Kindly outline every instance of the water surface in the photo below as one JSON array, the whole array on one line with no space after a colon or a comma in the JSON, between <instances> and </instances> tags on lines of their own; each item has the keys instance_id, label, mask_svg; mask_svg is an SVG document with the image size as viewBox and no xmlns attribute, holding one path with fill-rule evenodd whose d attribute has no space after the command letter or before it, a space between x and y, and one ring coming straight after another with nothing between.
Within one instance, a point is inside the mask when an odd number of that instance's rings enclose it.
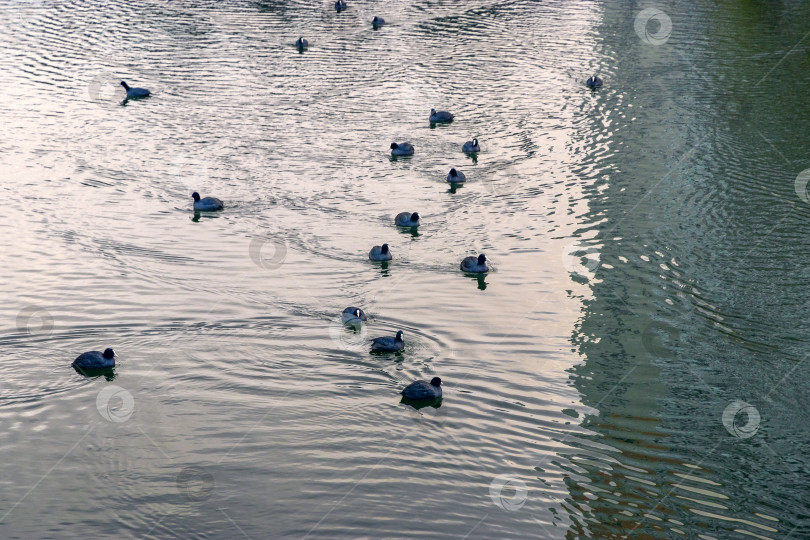
<instances>
[{"instance_id":1,"label":"water surface","mask_svg":"<svg viewBox=\"0 0 810 540\"><path fill-rule=\"evenodd\" d=\"M793 185L808 161L808 4L704 2L651 6L625 2L444 1L354 2L340 15L327 2L0 2L0 189L5 203L0 238L0 355L0 534L5 538L277 538L517 538L781 538L810 536L808 509L807 346L808 206ZM410 380L437 376L445 381L442 406L415 409L399 402L399 392ZM79 352L115 347L119 365L106 377L84 377L69 366ZM401 355L371 356L363 340L404 330L408 347ZM461 258L481 252L489 256L495 270L480 280L459 272ZM365 308L371 320L359 335L335 322L349 304ZM223 198L224 213L194 215L190 192ZM392 226L396 213L417 210L424 220L417 233ZM368 262L367 251L387 241L395 257L388 266ZM119 80L154 91L149 99L124 101ZM391 160L388 145L407 140L417 148L413 158ZM429 126L430 107L455 112L452 125ZM452 166L467 173L468 184L453 190L443 180ZM476 136L483 149L475 160L459 149ZM583 82L595 72L606 84L594 93ZM293 45L300 34L311 43L302 54ZM389 23L375 32L369 22L376 14ZM645 7L654 20L635 28Z\"/></svg>"}]
</instances>

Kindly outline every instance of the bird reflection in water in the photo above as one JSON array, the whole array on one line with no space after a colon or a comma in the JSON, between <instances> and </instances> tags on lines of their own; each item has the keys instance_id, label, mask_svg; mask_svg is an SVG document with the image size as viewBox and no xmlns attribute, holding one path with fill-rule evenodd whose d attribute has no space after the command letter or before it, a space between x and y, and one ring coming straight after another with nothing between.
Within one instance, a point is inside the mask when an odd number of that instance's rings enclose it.
<instances>
[{"instance_id":1,"label":"bird reflection in water","mask_svg":"<svg viewBox=\"0 0 810 540\"><path fill-rule=\"evenodd\" d=\"M100 368L82 368L77 366L73 366L74 370L79 374L88 378L97 378L102 376L108 381L112 381L116 378L115 367Z\"/></svg>"}]
</instances>

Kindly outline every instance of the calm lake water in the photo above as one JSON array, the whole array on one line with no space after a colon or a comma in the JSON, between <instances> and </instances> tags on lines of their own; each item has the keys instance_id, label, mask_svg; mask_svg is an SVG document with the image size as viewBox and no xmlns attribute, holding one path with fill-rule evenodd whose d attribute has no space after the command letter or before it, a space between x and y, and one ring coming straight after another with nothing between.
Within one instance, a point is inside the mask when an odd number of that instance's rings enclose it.
<instances>
[{"instance_id":1,"label":"calm lake water","mask_svg":"<svg viewBox=\"0 0 810 540\"><path fill-rule=\"evenodd\" d=\"M276 1L117 2L0 0L0 189L4 205L0 237L0 538L743 538L810 538L810 348L808 179L810 4L801 1L640 3L608 1L353 1L338 15L330 2ZM417 410L398 399L405 384L435 376L444 379L444 402ZM86 378L69 366L78 353L107 347L118 353L114 374ZM404 330L407 349L398 355L370 355L367 339ZM459 272L461 258L486 252L495 270L480 280ZM191 191L224 199L225 212L194 216ZM338 317L344 307L365 308L370 321L358 334L342 327ZM393 227L396 213L417 210L424 218L417 232ZM367 261L367 250L387 241L395 258L388 266ZM153 91L149 99L125 102L120 80ZM444 180L450 166L466 172L468 184L451 190ZM456 113L450 125L429 126L430 107ZM390 159L392 141L413 143L413 158ZM474 136L481 141L477 160L459 151ZM596 92L583 84L595 72L605 80ZM376 14L389 23L375 32L369 22ZM310 41L302 54L293 45L300 34Z\"/></svg>"}]
</instances>

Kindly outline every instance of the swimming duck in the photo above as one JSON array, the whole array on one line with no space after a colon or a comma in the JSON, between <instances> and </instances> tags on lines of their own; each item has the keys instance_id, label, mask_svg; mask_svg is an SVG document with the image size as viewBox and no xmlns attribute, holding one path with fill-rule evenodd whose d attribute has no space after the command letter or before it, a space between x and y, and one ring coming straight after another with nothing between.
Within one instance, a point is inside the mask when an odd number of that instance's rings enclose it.
<instances>
[{"instance_id":1,"label":"swimming duck","mask_svg":"<svg viewBox=\"0 0 810 540\"><path fill-rule=\"evenodd\" d=\"M382 246L375 246L370 250L369 255L369 259L373 261L385 261L392 260L392 256L388 244L382 244Z\"/></svg>"},{"instance_id":2,"label":"swimming duck","mask_svg":"<svg viewBox=\"0 0 810 540\"><path fill-rule=\"evenodd\" d=\"M477 258L474 256L469 256L463 259L460 265L461 270L468 273L487 273L490 269L487 263L489 261L484 254L480 254Z\"/></svg>"},{"instance_id":3,"label":"swimming duck","mask_svg":"<svg viewBox=\"0 0 810 540\"><path fill-rule=\"evenodd\" d=\"M441 111L437 112L435 109L431 109L430 114L429 121L432 123L448 123L453 121L454 115L446 111Z\"/></svg>"},{"instance_id":4,"label":"swimming duck","mask_svg":"<svg viewBox=\"0 0 810 540\"><path fill-rule=\"evenodd\" d=\"M96 369L109 368L115 366L115 351L111 348L106 348L103 353L99 351L91 351L83 353L76 358L72 364L74 368L85 369Z\"/></svg>"},{"instance_id":5,"label":"swimming duck","mask_svg":"<svg viewBox=\"0 0 810 540\"><path fill-rule=\"evenodd\" d=\"M447 182L456 184L460 183L464 183L466 180L466 176L461 172L452 167L447 176Z\"/></svg>"},{"instance_id":6,"label":"swimming duck","mask_svg":"<svg viewBox=\"0 0 810 540\"><path fill-rule=\"evenodd\" d=\"M372 19L372 24L375 29L385 24L385 20L380 17L376 16Z\"/></svg>"},{"instance_id":7,"label":"swimming duck","mask_svg":"<svg viewBox=\"0 0 810 540\"><path fill-rule=\"evenodd\" d=\"M394 156L405 156L414 154L414 147L409 143L406 142L402 143L391 143L391 154Z\"/></svg>"},{"instance_id":8,"label":"swimming duck","mask_svg":"<svg viewBox=\"0 0 810 540\"><path fill-rule=\"evenodd\" d=\"M468 141L463 144L462 149L463 152L468 153L479 152L480 150L479 144L477 138L473 138L472 141Z\"/></svg>"},{"instance_id":9,"label":"swimming duck","mask_svg":"<svg viewBox=\"0 0 810 540\"><path fill-rule=\"evenodd\" d=\"M121 81L120 85L126 90L126 94L127 98L139 98L151 96L151 92L147 89L141 88L131 88L125 81Z\"/></svg>"},{"instance_id":10,"label":"swimming duck","mask_svg":"<svg viewBox=\"0 0 810 540\"><path fill-rule=\"evenodd\" d=\"M367 317L363 310L359 308L353 307L348 307L342 311L342 321L345 323L356 323L363 322L367 321Z\"/></svg>"},{"instance_id":11,"label":"swimming duck","mask_svg":"<svg viewBox=\"0 0 810 540\"><path fill-rule=\"evenodd\" d=\"M420 217L417 212L410 213L408 212L403 212L398 214L395 218L395 225L402 227L415 227L419 225Z\"/></svg>"},{"instance_id":12,"label":"swimming duck","mask_svg":"<svg viewBox=\"0 0 810 540\"><path fill-rule=\"evenodd\" d=\"M595 75L593 75L586 81L586 85L592 88L594 88L601 87L603 83L602 79Z\"/></svg>"},{"instance_id":13,"label":"swimming duck","mask_svg":"<svg viewBox=\"0 0 810 540\"><path fill-rule=\"evenodd\" d=\"M206 211L215 211L224 209L224 205L220 199L213 197L206 197L201 199L199 193L195 192L192 195L194 202L193 206L195 210Z\"/></svg>"},{"instance_id":14,"label":"swimming duck","mask_svg":"<svg viewBox=\"0 0 810 540\"><path fill-rule=\"evenodd\" d=\"M300 36L296 42L296 46L300 49L307 48L308 46L308 41L301 36Z\"/></svg>"},{"instance_id":15,"label":"swimming duck","mask_svg":"<svg viewBox=\"0 0 810 540\"><path fill-rule=\"evenodd\" d=\"M372 340L372 351L381 352L393 352L400 351L404 349L403 331L398 331L395 337L380 337Z\"/></svg>"},{"instance_id":16,"label":"swimming duck","mask_svg":"<svg viewBox=\"0 0 810 540\"><path fill-rule=\"evenodd\" d=\"M401 391L402 396L408 399L417 400L433 399L442 397L441 379L438 377L434 377L429 383L423 380L416 380Z\"/></svg>"},{"instance_id":17,"label":"swimming duck","mask_svg":"<svg viewBox=\"0 0 810 540\"><path fill-rule=\"evenodd\" d=\"M337 12L339 12L347 8L347 3L343 0L339 0L335 2L335 8Z\"/></svg>"}]
</instances>

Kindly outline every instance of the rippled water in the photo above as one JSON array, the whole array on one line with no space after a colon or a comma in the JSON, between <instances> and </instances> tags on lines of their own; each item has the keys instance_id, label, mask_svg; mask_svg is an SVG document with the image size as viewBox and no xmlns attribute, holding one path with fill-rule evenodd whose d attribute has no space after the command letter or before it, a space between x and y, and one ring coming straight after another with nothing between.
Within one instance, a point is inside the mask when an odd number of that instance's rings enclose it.
<instances>
[{"instance_id":1,"label":"rippled water","mask_svg":"<svg viewBox=\"0 0 810 540\"><path fill-rule=\"evenodd\" d=\"M810 267L806 153L810 7L805 3L681 3L482 1L350 2L339 15L329 2L68 2L0 0L0 189L5 203L1 230L0 535L4 538L271 538L280 537L801 538L810 535L808 504L808 306L804 290ZM440 407L413 408L399 402L399 391L413 379L443 378L445 395ZM80 352L109 346L119 354L114 375L85 378L69 366ZM369 355L365 339L405 330L407 349L400 355ZM482 280L459 273L461 258L484 251L496 269ZM189 195L194 190L224 199L224 213L194 216ZM335 321L349 304L364 307L371 321L356 335ZM394 214L418 210L424 219L418 233L393 227ZM384 266L366 261L370 246L389 243L394 261ZM150 99L124 102L119 80L154 91ZM417 148L413 158L390 159L388 145L407 140ZM455 112L452 125L429 126L430 107ZM468 184L451 190L443 179L451 166L466 172ZM483 149L475 160L460 153L461 143L477 136ZM595 93L582 84L594 72L606 81ZM303 54L292 45L300 34L311 42ZM369 22L375 14L389 23L375 32Z\"/></svg>"}]
</instances>

